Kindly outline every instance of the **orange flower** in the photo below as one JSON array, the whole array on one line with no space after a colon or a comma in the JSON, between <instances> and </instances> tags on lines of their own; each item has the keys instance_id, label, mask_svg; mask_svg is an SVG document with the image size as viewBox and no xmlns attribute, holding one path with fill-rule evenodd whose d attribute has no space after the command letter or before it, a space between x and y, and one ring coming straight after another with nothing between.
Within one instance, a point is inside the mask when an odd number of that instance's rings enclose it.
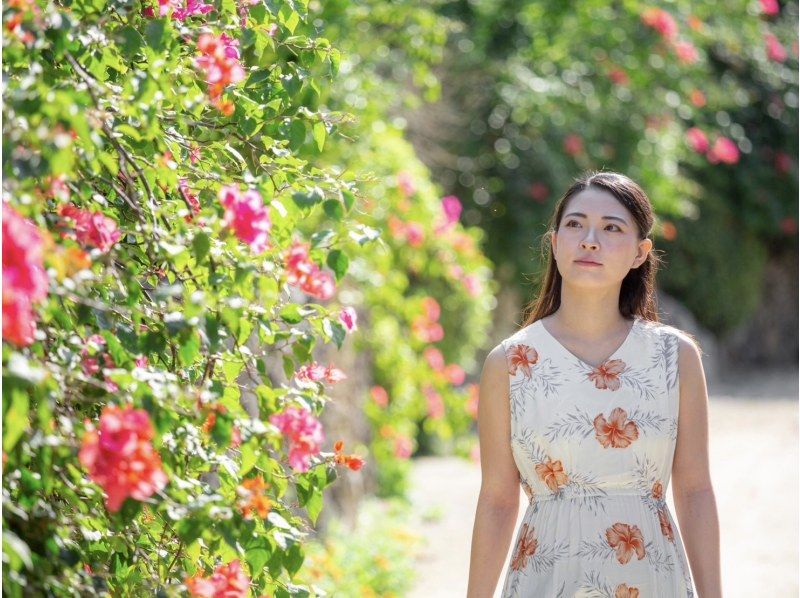
<instances>
[{"instance_id":1,"label":"orange flower","mask_svg":"<svg viewBox=\"0 0 800 598\"><path fill-rule=\"evenodd\" d=\"M266 518L271 508L271 504L268 497L264 495L268 485L264 482L263 477L260 475L255 477L244 480L237 490L237 493L244 498L239 504L242 515L247 519L252 518L253 512L256 512L261 519Z\"/></svg>"},{"instance_id":2,"label":"orange flower","mask_svg":"<svg viewBox=\"0 0 800 598\"><path fill-rule=\"evenodd\" d=\"M630 587L626 584L619 584L616 589L614 598L639 598L639 591L637 588L630 586Z\"/></svg>"},{"instance_id":3,"label":"orange flower","mask_svg":"<svg viewBox=\"0 0 800 598\"><path fill-rule=\"evenodd\" d=\"M594 427L596 431L596 438L604 448L625 448L638 438L639 434L636 424L632 421L626 421L627 417L627 413L621 408L616 408L612 410L608 421L601 412L594 420Z\"/></svg>"},{"instance_id":4,"label":"orange flower","mask_svg":"<svg viewBox=\"0 0 800 598\"><path fill-rule=\"evenodd\" d=\"M617 559L621 565L628 563L633 553L635 552L639 561L645 557L644 539L638 526L619 522L606 529L606 538L610 546L616 550Z\"/></svg>"},{"instance_id":5,"label":"orange flower","mask_svg":"<svg viewBox=\"0 0 800 598\"><path fill-rule=\"evenodd\" d=\"M509 374L515 375L518 368L522 369L526 378L530 378L532 374L530 367L538 362L538 354L535 349L524 344L517 344L512 347L508 355L509 362Z\"/></svg>"},{"instance_id":6,"label":"orange flower","mask_svg":"<svg viewBox=\"0 0 800 598\"><path fill-rule=\"evenodd\" d=\"M517 571L525 568L528 558L534 555L538 545L538 540L535 538L533 525L528 530L528 523L523 523L513 558L510 565L512 570Z\"/></svg>"},{"instance_id":7,"label":"orange flower","mask_svg":"<svg viewBox=\"0 0 800 598\"><path fill-rule=\"evenodd\" d=\"M672 527L669 521L666 510L665 508L660 508L658 512L659 521L662 533L670 542L674 542L674 537Z\"/></svg>"},{"instance_id":8,"label":"orange flower","mask_svg":"<svg viewBox=\"0 0 800 598\"><path fill-rule=\"evenodd\" d=\"M663 499L664 494L663 493L663 487L660 481L656 481L653 486L652 492L652 496L655 500L659 500Z\"/></svg>"},{"instance_id":9,"label":"orange flower","mask_svg":"<svg viewBox=\"0 0 800 598\"><path fill-rule=\"evenodd\" d=\"M344 441L340 440L335 443L334 448L335 453L334 458L334 463L339 464L344 464L352 470L356 471L361 469L365 462L363 458L355 454L347 455L343 454Z\"/></svg>"},{"instance_id":10,"label":"orange flower","mask_svg":"<svg viewBox=\"0 0 800 598\"><path fill-rule=\"evenodd\" d=\"M549 460L545 463L540 463L535 466L536 472L545 483L553 492L557 492L559 487L567 484L568 477L564 470L560 460Z\"/></svg>"},{"instance_id":11,"label":"orange flower","mask_svg":"<svg viewBox=\"0 0 800 598\"><path fill-rule=\"evenodd\" d=\"M598 389L618 390L620 386L619 378L619 374L625 370L626 366L622 360L616 359L607 362L594 369L589 375L589 379L593 381Z\"/></svg>"}]
</instances>

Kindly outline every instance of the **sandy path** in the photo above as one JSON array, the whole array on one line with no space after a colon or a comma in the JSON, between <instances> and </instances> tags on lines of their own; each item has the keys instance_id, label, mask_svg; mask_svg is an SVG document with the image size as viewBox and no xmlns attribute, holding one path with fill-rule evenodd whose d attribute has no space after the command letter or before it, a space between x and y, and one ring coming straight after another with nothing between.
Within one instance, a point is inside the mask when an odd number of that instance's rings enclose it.
<instances>
[{"instance_id":1,"label":"sandy path","mask_svg":"<svg viewBox=\"0 0 800 598\"><path fill-rule=\"evenodd\" d=\"M723 593L726 598L764 596L797 597L798 591L798 372L762 372L755 374L742 374L736 380L728 376L725 384L710 388L710 458L721 528ZM417 581L410 598L462 597L466 595L472 529L480 483L480 465L458 459L430 457L417 460L414 467L412 499L417 513L424 516L419 525L427 543L418 557ZM510 550L494 596L499 594L510 556ZM522 493L518 524L522 517L526 503ZM675 514L670 490L667 494L670 507Z\"/></svg>"}]
</instances>

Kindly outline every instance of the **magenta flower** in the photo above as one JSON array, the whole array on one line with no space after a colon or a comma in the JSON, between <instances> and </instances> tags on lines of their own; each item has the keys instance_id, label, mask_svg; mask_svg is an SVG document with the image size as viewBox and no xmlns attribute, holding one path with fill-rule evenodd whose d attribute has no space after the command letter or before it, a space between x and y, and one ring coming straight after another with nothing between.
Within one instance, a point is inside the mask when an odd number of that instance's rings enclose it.
<instances>
[{"instance_id":1,"label":"magenta flower","mask_svg":"<svg viewBox=\"0 0 800 598\"><path fill-rule=\"evenodd\" d=\"M740 155L737 145L730 139L726 137L719 137L708 152L707 157L712 164L720 163L733 164L738 163Z\"/></svg>"},{"instance_id":2,"label":"magenta flower","mask_svg":"<svg viewBox=\"0 0 800 598\"><path fill-rule=\"evenodd\" d=\"M339 314L339 318L340 322L344 325L346 330L350 332L357 330L357 313L354 308L349 306L342 308Z\"/></svg>"},{"instance_id":3,"label":"magenta flower","mask_svg":"<svg viewBox=\"0 0 800 598\"><path fill-rule=\"evenodd\" d=\"M219 197L222 204L225 208L225 213L223 225L231 228L239 239L250 246L252 253L261 253L269 247L268 235L272 225L268 212L268 208L264 205L261 196L254 190L249 190L242 194L236 186L225 186L220 190Z\"/></svg>"},{"instance_id":4,"label":"magenta flower","mask_svg":"<svg viewBox=\"0 0 800 598\"><path fill-rule=\"evenodd\" d=\"M321 424L308 409L289 406L282 413L270 415L269 421L282 432L289 442L289 465L298 472L306 472L310 467L311 458L319 453L324 439L324 432Z\"/></svg>"},{"instance_id":5,"label":"magenta flower","mask_svg":"<svg viewBox=\"0 0 800 598\"><path fill-rule=\"evenodd\" d=\"M202 1L196 0L187 0L186 6L185 8L179 7L175 9L172 15L172 19L182 21L191 16L203 15L214 10L213 5L203 3Z\"/></svg>"},{"instance_id":6,"label":"magenta flower","mask_svg":"<svg viewBox=\"0 0 800 598\"><path fill-rule=\"evenodd\" d=\"M702 130L696 127L692 127L686 131L686 139L688 144L695 152L703 154L708 150L709 146L708 138Z\"/></svg>"},{"instance_id":7,"label":"magenta flower","mask_svg":"<svg viewBox=\"0 0 800 598\"><path fill-rule=\"evenodd\" d=\"M442 208L448 223L453 223L458 221L462 210L462 205L459 199L453 195L449 195L442 198L441 203Z\"/></svg>"},{"instance_id":8,"label":"magenta flower","mask_svg":"<svg viewBox=\"0 0 800 598\"><path fill-rule=\"evenodd\" d=\"M760 0L760 2L763 14L771 16L777 15L780 10L777 0Z\"/></svg>"},{"instance_id":9,"label":"magenta flower","mask_svg":"<svg viewBox=\"0 0 800 598\"><path fill-rule=\"evenodd\" d=\"M36 328L36 318L33 309L33 304L41 301L47 297L48 281L43 262L43 238L37 226L29 219L23 217L4 201L2 213L2 248L3 260L2 264L3 334L4 339L19 347L29 346L33 341Z\"/></svg>"},{"instance_id":10,"label":"magenta flower","mask_svg":"<svg viewBox=\"0 0 800 598\"><path fill-rule=\"evenodd\" d=\"M778 40L777 37L769 33L764 35L767 55L770 60L777 62L783 62L787 57L787 53L785 49Z\"/></svg>"},{"instance_id":11,"label":"magenta flower","mask_svg":"<svg viewBox=\"0 0 800 598\"><path fill-rule=\"evenodd\" d=\"M292 245L284 254L284 265L287 272L287 282L292 285L297 285L306 294L325 300L333 296L335 289L335 282L333 277L330 273L322 271L311 259L309 253L309 245L295 240Z\"/></svg>"},{"instance_id":12,"label":"magenta flower","mask_svg":"<svg viewBox=\"0 0 800 598\"><path fill-rule=\"evenodd\" d=\"M106 216L100 211L93 212L79 208L71 203L60 207L59 213L74 223L74 232L77 239L84 247L91 246L98 248L101 252L106 253L118 242L122 234L117 228L117 224L113 219Z\"/></svg>"}]
</instances>

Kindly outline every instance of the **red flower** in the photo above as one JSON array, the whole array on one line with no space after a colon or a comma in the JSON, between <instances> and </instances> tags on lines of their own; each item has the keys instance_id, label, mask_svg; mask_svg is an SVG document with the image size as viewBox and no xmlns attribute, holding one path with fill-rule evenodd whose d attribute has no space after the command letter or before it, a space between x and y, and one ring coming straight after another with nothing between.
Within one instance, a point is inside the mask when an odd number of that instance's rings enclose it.
<instances>
[{"instance_id":1,"label":"red flower","mask_svg":"<svg viewBox=\"0 0 800 598\"><path fill-rule=\"evenodd\" d=\"M625 448L638 438L639 433L635 422L631 421L626 421L627 417L627 413L621 408L616 408L611 411L608 422L602 413L596 416L594 420L594 427L596 431L596 438L604 448Z\"/></svg>"},{"instance_id":2,"label":"red flower","mask_svg":"<svg viewBox=\"0 0 800 598\"><path fill-rule=\"evenodd\" d=\"M509 375L516 375L517 369L521 369L526 378L530 378L532 374L531 366L538 362L538 353L534 348L524 344L515 344L510 350L507 355L509 364Z\"/></svg>"},{"instance_id":3,"label":"red flower","mask_svg":"<svg viewBox=\"0 0 800 598\"><path fill-rule=\"evenodd\" d=\"M248 598L250 580L246 574L242 571L240 561L237 559L232 561L227 565L221 565L217 567L212 575L208 578L202 577L199 573L186 579L185 583L191 596L198 598Z\"/></svg>"},{"instance_id":4,"label":"red flower","mask_svg":"<svg viewBox=\"0 0 800 598\"><path fill-rule=\"evenodd\" d=\"M625 370L626 366L622 360L616 359L607 362L597 367L589 374L588 378L594 382L597 389L608 389L614 391L618 390L620 386L619 375Z\"/></svg>"},{"instance_id":5,"label":"red flower","mask_svg":"<svg viewBox=\"0 0 800 598\"><path fill-rule=\"evenodd\" d=\"M117 512L128 497L138 500L145 500L167 485L167 477L161 466L161 458L152 445L153 431L147 412L130 406L120 407L109 405L104 408L100 418L100 429L99 434L89 422L79 453L79 461L88 470L90 479L101 486L106 494L106 506L109 511Z\"/></svg>"},{"instance_id":6,"label":"red flower","mask_svg":"<svg viewBox=\"0 0 800 598\"><path fill-rule=\"evenodd\" d=\"M698 52L692 43L687 41L678 41L673 46L680 62L686 64L692 64L698 60Z\"/></svg>"},{"instance_id":7,"label":"red flower","mask_svg":"<svg viewBox=\"0 0 800 598\"><path fill-rule=\"evenodd\" d=\"M568 477L564 470L560 460L550 460L549 458L547 462L537 464L535 468L537 474L542 480L553 492L557 492L560 486L568 484Z\"/></svg>"},{"instance_id":8,"label":"red flower","mask_svg":"<svg viewBox=\"0 0 800 598\"><path fill-rule=\"evenodd\" d=\"M674 542L674 537L672 528L665 508L658 509L658 516L661 529L662 533L670 542Z\"/></svg>"},{"instance_id":9,"label":"red flower","mask_svg":"<svg viewBox=\"0 0 800 598\"><path fill-rule=\"evenodd\" d=\"M99 211L93 212L79 208L71 203L60 206L59 214L74 222L74 232L77 239L83 246L94 246L104 253L109 251L121 237L121 233L117 228L117 223Z\"/></svg>"},{"instance_id":10,"label":"red flower","mask_svg":"<svg viewBox=\"0 0 800 598\"><path fill-rule=\"evenodd\" d=\"M518 571L524 569L527 564L528 559L534 555L538 546L538 541L535 537L534 529L533 525L529 527L528 523L523 523L513 557L510 564L511 570Z\"/></svg>"},{"instance_id":11,"label":"red flower","mask_svg":"<svg viewBox=\"0 0 800 598\"><path fill-rule=\"evenodd\" d=\"M609 545L616 550L617 559L621 565L629 562L634 552L636 553L638 560L644 559L645 555L644 539L638 526L618 522L606 529L606 538Z\"/></svg>"},{"instance_id":12,"label":"red flower","mask_svg":"<svg viewBox=\"0 0 800 598\"><path fill-rule=\"evenodd\" d=\"M697 89L693 89L690 94L690 100L693 105L697 107L703 107L706 103L706 98L704 93Z\"/></svg>"}]
</instances>

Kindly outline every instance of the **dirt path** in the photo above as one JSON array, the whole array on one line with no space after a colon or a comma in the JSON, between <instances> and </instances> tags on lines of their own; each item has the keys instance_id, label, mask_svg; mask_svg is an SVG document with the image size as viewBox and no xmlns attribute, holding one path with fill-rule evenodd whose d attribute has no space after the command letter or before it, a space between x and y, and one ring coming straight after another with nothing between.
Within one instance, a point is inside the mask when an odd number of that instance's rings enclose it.
<instances>
[{"instance_id":1,"label":"dirt path","mask_svg":"<svg viewBox=\"0 0 800 598\"><path fill-rule=\"evenodd\" d=\"M763 596L798 597L798 376L796 371L761 372L757 374L743 373L735 379L728 376L725 384L710 388L710 458L721 529L723 592L725 598ZM409 598L462 598L466 595L472 529L480 483L480 465L453 458L425 458L417 460L413 472L413 499L416 512L423 516L419 529L428 542L418 558L417 582ZM499 595L510 556L510 550L494 596ZM522 517L526 503L523 494L517 526ZM671 495L668 491L668 504L675 514Z\"/></svg>"}]
</instances>

